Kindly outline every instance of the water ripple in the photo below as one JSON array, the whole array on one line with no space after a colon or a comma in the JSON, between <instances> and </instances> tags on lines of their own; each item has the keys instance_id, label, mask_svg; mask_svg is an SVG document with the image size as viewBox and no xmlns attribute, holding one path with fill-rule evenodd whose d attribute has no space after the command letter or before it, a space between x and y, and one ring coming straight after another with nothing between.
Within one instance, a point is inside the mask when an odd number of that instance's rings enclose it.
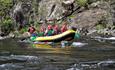
<instances>
[{"instance_id":1,"label":"water ripple","mask_svg":"<svg viewBox=\"0 0 115 70\"><path fill-rule=\"evenodd\" d=\"M38 63L39 62L39 58L36 56L32 56L20 55L11 55L9 56L0 56L0 62L7 62L5 63L10 62L14 62L12 61L16 62L14 61L19 62L25 62L34 63Z\"/></svg>"},{"instance_id":2,"label":"water ripple","mask_svg":"<svg viewBox=\"0 0 115 70\"><path fill-rule=\"evenodd\" d=\"M18 69L19 70L23 68L24 68L24 66L16 64L10 64L12 63L8 64L4 64L0 65L0 70L14 70Z\"/></svg>"},{"instance_id":3,"label":"water ripple","mask_svg":"<svg viewBox=\"0 0 115 70\"><path fill-rule=\"evenodd\" d=\"M114 70L115 68L115 61L113 60L109 60L105 61L98 61L86 62L82 62L72 65L71 68L65 70L90 70L95 69L98 70L96 69L100 70L106 68L110 68L108 69L112 68Z\"/></svg>"}]
</instances>

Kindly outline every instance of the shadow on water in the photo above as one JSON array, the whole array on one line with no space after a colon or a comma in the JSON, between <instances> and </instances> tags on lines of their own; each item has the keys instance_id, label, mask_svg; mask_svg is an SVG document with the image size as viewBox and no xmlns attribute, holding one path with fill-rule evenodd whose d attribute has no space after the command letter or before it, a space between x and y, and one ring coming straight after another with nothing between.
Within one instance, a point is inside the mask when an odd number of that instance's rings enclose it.
<instances>
[{"instance_id":1,"label":"shadow on water","mask_svg":"<svg viewBox=\"0 0 115 70\"><path fill-rule=\"evenodd\" d=\"M88 43L88 44L81 47L63 48L43 48L33 49L29 43L22 43L16 42L20 39L14 39L8 38L10 39L0 40L0 70L115 70L115 48L114 44L113 44L109 42L100 42L96 40L87 38L82 38L84 39L76 40L82 43Z\"/></svg>"}]
</instances>

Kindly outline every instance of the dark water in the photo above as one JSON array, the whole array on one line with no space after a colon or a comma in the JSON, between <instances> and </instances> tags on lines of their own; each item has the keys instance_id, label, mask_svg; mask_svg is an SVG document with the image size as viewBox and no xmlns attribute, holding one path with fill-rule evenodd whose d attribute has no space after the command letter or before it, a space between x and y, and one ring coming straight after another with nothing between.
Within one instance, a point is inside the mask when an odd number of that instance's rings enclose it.
<instances>
[{"instance_id":1,"label":"dark water","mask_svg":"<svg viewBox=\"0 0 115 70\"><path fill-rule=\"evenodd\" d=\"M109 42L111 41L104 41L100 42L96 40L92 39L85 38L78 41L82 44L83 43L87 43L86 45L82 46L78 47L80 46L69 48L51 48L47 49L44 48L34 49L30 47L32 46L27 43L22 43L16 42L19 40L17 39L8 39L0 41L0 70L115 70L115 44L112 42L115 42L115 41ZM28 47L30 48L27 48Z\"/></svg>"}]
</instances>

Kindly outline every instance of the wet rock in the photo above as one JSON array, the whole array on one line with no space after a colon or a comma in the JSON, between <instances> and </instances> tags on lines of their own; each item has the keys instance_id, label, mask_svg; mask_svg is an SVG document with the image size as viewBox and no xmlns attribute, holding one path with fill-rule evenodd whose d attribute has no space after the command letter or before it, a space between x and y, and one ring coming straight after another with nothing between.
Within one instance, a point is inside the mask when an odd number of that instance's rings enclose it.
<instances>
[{"instance_id":1,"label":"wet rock","mask_svg":"<svg viewBox=\"0 0 115 70\"><path fill-rule=\"evenodd\" d=\"M102 61L97 64L100 68L100 66L103 67L107 67L114 68L115 66L115 61L110 60L108 61Z\"/></svg>"},{"instance_id":2,"label":"wet rock","mask_svg":"<svg viewBox=\"0 0 115 70\"><path fill-rule=\"evenodd\" d=\"M72 67L68 69L65 70L81 70L81 67L80 69L79 64L76 64L72 65Z\"/></svg>"},{"instance_id":3,"label":"wet rock","mask_svg":"<svg viewBox=\"0 0 115 70\"><path fill-rule=\"evenodd\" d=\"M28 32L26 32L22 34L22 37L30 37L32 35Z\"/></svg>"},{"instance_id":4,"label":"wet rock","mask_svg":"<svg viewBox=\"0 0 115 70\"><path fill-rule=\"evenodd\" d=\"M16 36L12 33L11 34L10 32L9 37L13 37L12 38Z\"/></svg>"},{"instance_id":5,"label":"wet rock","mask_svg":"<svg viewBox=\"0 0 115 70\"><path fill-rule=\"evenodd\" d=\"M21 69L25 67L21 65L16 64L18 65L12 64L2 64L1 66L0 64L0 69L3 70L12 70Z\"/></svg>"}]
</instances>

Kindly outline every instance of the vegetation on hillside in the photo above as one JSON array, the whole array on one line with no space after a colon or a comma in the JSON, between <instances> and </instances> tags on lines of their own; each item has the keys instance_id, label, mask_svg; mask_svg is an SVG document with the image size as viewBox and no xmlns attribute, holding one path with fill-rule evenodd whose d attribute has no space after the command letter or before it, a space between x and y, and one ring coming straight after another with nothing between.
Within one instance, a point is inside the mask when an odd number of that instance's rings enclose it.
<instances>
[{"instance_id":1,"label":"vegetation on hillside","mask_svg":"<svg viewBox=\"0 0 115 70\"><path fill-rule=\"evenodd\" d=\"M15 6L20 2L22 3L23 15L24 13L23 17L24 15L24 20L26 23L24 24L28 24L24 26L25 27L18 32L23 33L26 31L27 31L28 25L31 24L31 23L34 24L37 29L38 29L38 26L40 26L39 23L40 18L42 20L46 19L44 17L46 16L39 17L39 13L41 15L40 13L42 12L44 14L47 10L47 9L43 7L44 8L39 10L40 5L39 4L40 1L43 1L41 0L0 0L0 23L1 31L7 34L11 32L11 31L15 31L16 27L18 30L18 23L16 23L13 17L12 18L13 13L12 15ZM89 5L92 3L96 3L98 1L111 1L109 0L75 0L76 3L74 4L76 4L74 8L75 10L75 7L80 6L80 8L83 7L86 9L84 10L88 10L88 7L90 10ZM97 30L106 28L106 25L104 25L108 23L102 23L104 24L100 24L96 26ZM70 18L74 18L77 17L73 14L70 15L66 17L69 17L66 19ZM59 14L61 14L60 12ZM62 19L61 21L63 21ZM14 28L15 26L15 30ZM57 5L56 6L57 8ZM17 24L17 27L16 26Z\"/></svg>"}]
</instances>

